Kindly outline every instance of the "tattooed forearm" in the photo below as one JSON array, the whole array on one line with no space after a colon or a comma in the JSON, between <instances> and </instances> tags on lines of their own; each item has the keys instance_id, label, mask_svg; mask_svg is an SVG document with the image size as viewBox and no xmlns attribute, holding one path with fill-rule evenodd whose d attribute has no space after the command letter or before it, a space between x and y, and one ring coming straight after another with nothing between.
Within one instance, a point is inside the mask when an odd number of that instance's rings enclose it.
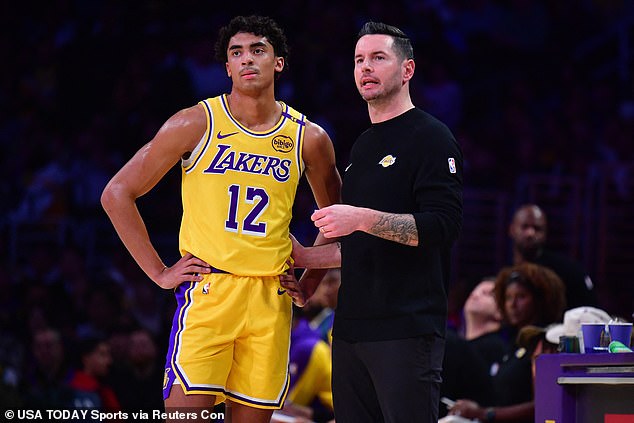
<instances>
[{"instance_id":1,"label":"tattooed forearm","mask_svg":"<svg viewBox=\"0 0 634 423\"><path fill-rule=\"evenodd\" d=\"M411 246L417 246L419 241L418 234L415 221L413 216L409 214L380 213L373 225L369 228L368 233L392 241Z\"/></svg>"}]
</instances>

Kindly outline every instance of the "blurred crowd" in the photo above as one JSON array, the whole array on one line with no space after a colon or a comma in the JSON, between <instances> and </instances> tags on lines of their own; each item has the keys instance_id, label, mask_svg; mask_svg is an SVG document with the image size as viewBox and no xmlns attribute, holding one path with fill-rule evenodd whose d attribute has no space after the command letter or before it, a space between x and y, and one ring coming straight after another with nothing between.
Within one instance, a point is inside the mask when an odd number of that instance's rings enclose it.
<instances>
[{"instance_id":1,"label":"blurred crowd","mask_svg":"<svg viewBox=\"0 0 634 423\"><path fill-rule=\"evenodd\" d=\"M77 385L87 383L99 393L97 401L113 406L111 396L77 372L89 373L94 380L106 380L120 408L139 404L159 408L164 346L173 304L170 293L160 290L138 269L114 235L99 204L100 192L114 172L144 143L148 141L172 112L227 90L230 83L222 63L214 62L212 50L218 28L238 13L271 15L285 29L291 49L287 70L278 85L278 96L327 129L335 144L338 166L343 172L353 140L369 123L364 105L353 84L352 54L356 33L365 20L380 20L402 27L414 41L417 70L412 89L414 103L450 125L461 145L465 155L465 186L512 190L518 177L527 172L585 177L591 163L634 164L634 94L631 45L634 19L634 3L627 0L423 0L326 2L311 0L302 3L280 0L274 7L253 2L228 3L188 0L178 2L103 0L57 0L35 7L27 2L4 2L0 7L0 53L5 59L0 69L0 281L2 291L0 313L0 404L63 405L76 400ZM165 246L165 257L176 256L180 206L178 198L180 175L177 167L154 193L139 201L151 233ZM314 206L307 190L299 189L292 230L305 245L316 235L308 217ZM86 370L88 359L107 340L106 370Z\"/></svg>"},{"instance_id":2,"label":"blurred crowd","mask_svg":"<svg viewBox=\"0 0 634 423\"><path fill-rule=\"evenodd\" d=\"M223 64L214 61L212 51L217 29L236 13L270 14L285 28L291 49L287 70L280 83L278 96L327 128L335 143L340 166L345 167L348 151L356 136L369 122L352 80L351 54L357 29L367 19L381 19L404 28L414 41L417 67L412 89L415 103L445 121L457 135L466 156L466 185L510 188L524 171L583 175L591 162L630 162L634 159L634 96L631 71L632 53L626 49L634 16L634 6L629 1L567 0L554 2L530 0L453 0L348 2L336 5L307 1L298 15L293 2L278 2L273 10L247 3L239 7L229 4L220 9L208 2L108 1L62 1L51 2L44 9L32 10L26 4L3 5L1 53L8 59L2 68L0 139L2 170L3 215L14 213L23 219L36 219L46 215L97 213L100 188L125 159L151 137L170 113L227 90L229 83Z\"/></svg>"}]
</instances>

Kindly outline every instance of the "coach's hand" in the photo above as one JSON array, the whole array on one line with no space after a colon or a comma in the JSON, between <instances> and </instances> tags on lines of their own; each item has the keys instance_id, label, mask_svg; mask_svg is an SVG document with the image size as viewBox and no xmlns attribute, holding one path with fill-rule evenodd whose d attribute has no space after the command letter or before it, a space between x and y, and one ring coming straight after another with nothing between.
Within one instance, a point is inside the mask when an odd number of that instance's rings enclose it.
<instances>
[{"instance_id":1,"label":"coach's hand","mask_svg":"<svg viewBox=\"0 0 634 423\"><path fill-rule=\"evenodd\" d=\"M327 238L334 238L346 236L358 230L367 231L366 224L371 215L372 210L343 204L336 204L316 210L311 216L311 219L322 234Z\"/></svg>"}]
</instances>

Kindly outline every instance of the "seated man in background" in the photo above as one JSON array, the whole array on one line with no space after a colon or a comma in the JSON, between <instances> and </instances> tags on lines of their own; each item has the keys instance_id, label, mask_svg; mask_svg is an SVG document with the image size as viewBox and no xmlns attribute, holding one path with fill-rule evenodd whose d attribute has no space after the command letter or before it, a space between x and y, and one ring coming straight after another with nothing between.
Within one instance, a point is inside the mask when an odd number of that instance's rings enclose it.
<instances>
[{"instance_id":1,"label":"seated man in background","mask_svg":"<svg viewBox=\"0 0 634 423\"><path fill-rule=\"evenodd\" d=\"M494 296L495 276L489 276L482 279L480 283L472 290L464 305L463 310L465 330L464 337L484 360L489 375L495 374L495 368L499 363L512 342L507 332L502 326L502 316Z\"/></svg>"},{"instance_id":2,"label":"seated man in background","mask_svg":"<svg viewBox=\"0 0 634 423\"><path fill-rule=\"evenodd\" d=\"M490 405L494 403L494 396L492 376L508 347L508 342L501 336L501 325L502 317L496 303L494 294L495 276L483 278L472 290L465 303L462 310L464 321L464 337L460 336L457 332L448 327L447 332L442 377L441 396L453 400L457 398L469 398L483 405ZM439 408L439 416L444 417L448 410L442 404Z\"/></svg>"},{"instance_id":3,"label":"seated man in background","mask_svg":"<svg viewBox=\"0 0 634 423\"><path fill-rule=\"evenodd\" d=\"M518 265L502 268L497 276L494 291L496 302L502 314L503 321L514 338L511 347L503 357L496 372L492 377L495 396L493 404L485 405L471 399L459 399L449 411L450 414L486 422L497 422L528 423L534 421L533 361L541 353L552 350L551 345L545 341L546 327L555 322L559 322L565 309L565 290L561 279L551 270L545 267L526 262Z\"/></svg>"},{"instance_id":4,"label":"seated man in background","mask_svg":"<svg viewBox=\"0 0 634 423\"><path fill-rule=\"evenodd\" d=\"M566 305L571 308L581 306L593 306L597 305L596 293L591 278L581 265L569 257L546 249L547 233L547 219L543 210L535 204L526 204L516 210L509 227L509 235L513 243L513 263L518 264L525 262L535 263L553 270L562 280L566 289Z\"/></svg>"}]
</instances>

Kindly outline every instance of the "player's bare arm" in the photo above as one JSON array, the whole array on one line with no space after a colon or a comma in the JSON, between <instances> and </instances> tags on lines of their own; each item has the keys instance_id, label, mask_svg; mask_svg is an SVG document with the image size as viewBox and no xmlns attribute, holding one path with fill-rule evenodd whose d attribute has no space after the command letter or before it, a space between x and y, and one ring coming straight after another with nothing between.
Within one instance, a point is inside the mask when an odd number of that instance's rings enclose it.
<instances>
[{"instance_id":1,"label":"player's bare arm","mask_svg":"<svg viewBox=\"0 0 634 423\"><path fill-rule=\"evenodd\" d=\"M341 187L342 181L336 166L334 147L330 138L323 128L307 120L305 137L302 157L305 164L305 173L318 207L324 207L341 202Z\"/></svg>"},{"instance_id":2,"label":"player's bare arm","mask_svg":"<svg viewBox=\"0 0 634 423\"><path fill-rule=\"evenodd\" d=\"M288 294L293 300L295 304L301 307L305 306L323 278L324 271L317 269L325 269L341 267L341 254L340 252L341 244L337 242L309 247L305 247L298 242L292 234L290 235L293 245L292 255L294 262L289 262L289 269L286 275L280 275L280 283L282 287L286 289ZM296 280L294 271L295 267L311 269L306 271L302 277L302 282Z\"/></svg>"},{"instance_id":3,"label":"player's bare arm","mask_svg":"<svg viewBox=\"0 0 634 423\"><path fill-rule=\"evenodd\" d=\"M341 245L339 241L332 243L309 247L304 247L296 238L291 235L291 239L293 243L293 251L292 255L294 262L294 266L297 268L322 269L336 268L341 266Z\"/></svg>"},{"instance_id":4,"label":"player's bare arm","mask_svg":"<svg viewBox=\"0 0 634 423\"><path fill-rule=\"evenodd\" d=\"M315 225L326 238L336 238L347 235L356 231L361 231L388 240L411 246L417 246L419 242L417 229L413 214L399 214L383 212L367 208L356 207L348 205L338 204L315 211L311 217Z\"/></svg>"},{"instance_id":5,"label":"player's bare arm","mask_svg":"<svg viewBox=\"0 0 634 423\"><path fill-rule=\"evenodd\" d=\"M341 178L336 166L335 154L332 142L326 131L317 124L307 121L302 157L305 165L305 173L318 207L323 207L341 202ZM303 306L313 293L326 272L325 266L305 271L299 281L300 289L289 289L289 292L299 292L303 294L304 298L293 296L294 303ZM313 245L320 245L333 242L334 240L325 238L319 233ZM293 279L289 283L293 283Z\"/></svg>"},{"instance_id":6,"label":"player's bare arm","mask_svg":"<svg viewBox=\"0 0 634 423\"><path fill-rule=\"evenodd\" d=\"M209 273L209 264L189 254L181 258L177 263L170 267L164 264L151 242L144 222L136 206L136 199L150 191L179 160L193 150L203 135L206 127L206 118L202 106L198 105L193 107L179 111L166 121L151 141L144 146L129 160L109 182L102 193L101 202L122 241L140 267L159 286L167 289L172 288L185 281L202 280L202 276L194 276L193 273Z\"/></svg>"}]
</instances>

